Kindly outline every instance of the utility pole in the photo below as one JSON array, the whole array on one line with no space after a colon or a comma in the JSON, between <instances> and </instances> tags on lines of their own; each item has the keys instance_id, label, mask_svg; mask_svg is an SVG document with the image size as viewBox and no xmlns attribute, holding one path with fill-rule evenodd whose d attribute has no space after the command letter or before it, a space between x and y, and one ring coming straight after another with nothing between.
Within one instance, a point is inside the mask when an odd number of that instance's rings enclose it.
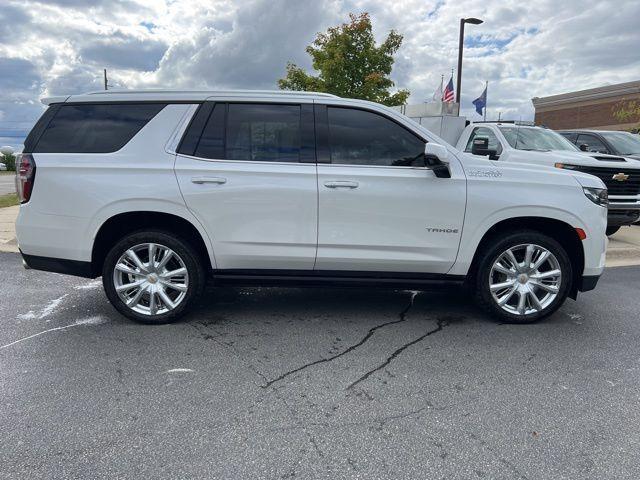
<instances>
[{"instance_id":1,"label":"utility pole","mask_svg":"<svg viewBox=\"0 0 640 480\"><path fill-rule=\"evenodd\" d=\"M104 82L104 90L108 90L107 72L106 67L104 70L103 68Z\"/></svg>"}]
</instances>

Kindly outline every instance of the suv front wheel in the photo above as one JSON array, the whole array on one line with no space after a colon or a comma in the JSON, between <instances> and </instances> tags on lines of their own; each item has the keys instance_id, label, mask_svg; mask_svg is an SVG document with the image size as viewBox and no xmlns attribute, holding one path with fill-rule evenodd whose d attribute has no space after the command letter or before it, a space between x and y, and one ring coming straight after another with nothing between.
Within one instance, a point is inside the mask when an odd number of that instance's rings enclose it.
<instances>
[{"instance_id":1,"label":"suv front wheel","mask_svg":"<svg viewBox=\"0 0 640 480\"><path fill-rule=\"evenodd\" d=\"M549 316L560 307L568 295L573 277L571 262L563 246L551 237L535 231L523 231L507 235L491 245L481 254L476 279L476 298L479 304L491 314L510 323L530 323Z\"/></svg>"},{"instance_id":2,"label":"suv front wheel","mask_svg":"<svg viewBox=\"0 0 640 480\"><path fill-rule=\"evenodd\" d=\"M117 310L128 318L144 323L159 324L175 321L184 315L202 291L205 283L205 275L201 258L189 243L168 233L157 231L138 231L130 234L121 239L107 254L103 267L102 278L107 297Z\"/></svg>"}]
</instances>

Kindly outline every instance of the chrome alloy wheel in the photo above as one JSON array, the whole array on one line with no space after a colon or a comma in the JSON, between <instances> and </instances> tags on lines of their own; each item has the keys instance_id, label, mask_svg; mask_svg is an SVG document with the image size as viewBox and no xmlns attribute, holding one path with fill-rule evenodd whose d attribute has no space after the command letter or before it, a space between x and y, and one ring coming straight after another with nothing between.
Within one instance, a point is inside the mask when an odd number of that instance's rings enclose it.
<instances>
[{"instance_id":1,"label":"chrome alloy wheel","mask_svg":"<svg viewBox=\"0 0 640 480\"><path fill-rule=\"evenodd\" d=\"M169 312L177 307L184 299L187 293L189 285L189 275L184 262L176 252L165 246L155 243L142 243L127 249L120 257L116 263L113 274L114 287L120 299L131 309L138 313L146 315L157 315Z\"/></svg>"},{"instance_id":2,"label":"chrome alloy wheel","mask_svg":"<svg viewBox=\"0 0 640 480\"><path fill-rule=\"evenodd\" d=\"M542 311L552 303L558 295L561 286L562 274L560 264L555 255L545 248L534 244L522 244L510 248L498 256L492 266L489 277L489 287L492 296L497 305L507 312L516 315L530 315Z\"/></svg>"}]
</instances>

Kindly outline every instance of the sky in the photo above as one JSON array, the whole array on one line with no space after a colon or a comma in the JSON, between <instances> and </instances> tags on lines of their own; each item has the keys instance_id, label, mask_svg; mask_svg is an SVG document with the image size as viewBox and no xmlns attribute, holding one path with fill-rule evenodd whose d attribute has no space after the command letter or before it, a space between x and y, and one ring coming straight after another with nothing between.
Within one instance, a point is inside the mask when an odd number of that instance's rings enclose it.
<instances>
[{"instance_id":1,"label":"sky","mask_svg":"<svg viewBox=\"0 0 640 480\"><path fill-rule=\"evenodd\" d=\"M405 37L397 54L392 77L397 87L411 90L410 104L429 100L445 74L445 84L457 62L458 29L461 16L483 18L484 24L466 26L463 72L462 114L472 119L480 119L470 102L481 94L485 80L489 81L488 118L533 119L531 98L640 79L639 29L640 0L589 1L585 0L328 0L0 0L0 144L18 146L44 109L39 99L50 95L75 94L103 89L102 68L108 68L110 86L121 88L275 89L289 60L311 71L311 64L305 49L319 32L348 20L348 13L370 13L376 38L381 42L392 28Z\"/></svg>"}]
</instances>

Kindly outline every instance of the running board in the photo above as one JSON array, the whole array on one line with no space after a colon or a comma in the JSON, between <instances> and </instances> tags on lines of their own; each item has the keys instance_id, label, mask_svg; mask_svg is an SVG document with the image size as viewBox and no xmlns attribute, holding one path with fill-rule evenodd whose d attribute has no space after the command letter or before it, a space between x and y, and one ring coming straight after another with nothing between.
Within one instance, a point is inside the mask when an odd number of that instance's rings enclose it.
<instances>
[{"instance_id":1,"label":"running board","mask_svg":"<svg viewBox=\"0 0 640 480\"><path fill-rule=\"evenodd\" d=\"M366 287L431 289L455 286L464 284L465 276L461 275L385 272L324 271L274 270L213 270L213 277L215 285L242 286L270 286L311 287L315 286Z\"/></svg>"}]
</instances>

